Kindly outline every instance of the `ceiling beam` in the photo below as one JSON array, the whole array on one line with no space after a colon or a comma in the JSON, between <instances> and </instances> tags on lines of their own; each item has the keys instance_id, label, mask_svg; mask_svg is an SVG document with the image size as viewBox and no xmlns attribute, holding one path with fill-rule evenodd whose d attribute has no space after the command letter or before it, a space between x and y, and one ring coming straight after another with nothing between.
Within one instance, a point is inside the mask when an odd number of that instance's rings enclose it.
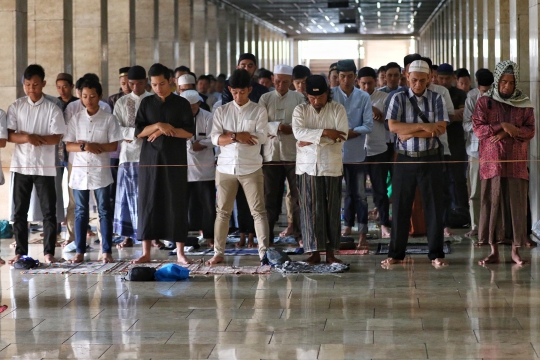
<instances>
[{"instance_id":1,"label":"ceiling beam","mask_svg":"<svg viewBox=\"0 0 540 360\"><path fill-rule=\"evenodd\" d=\"M313 33L311 34L301 34L293 35L289 36L290 39L299 40L299 41L306 40L399 40L415 38L419 34L335 34L325 34Z\"/></svg>"}]
</instances>

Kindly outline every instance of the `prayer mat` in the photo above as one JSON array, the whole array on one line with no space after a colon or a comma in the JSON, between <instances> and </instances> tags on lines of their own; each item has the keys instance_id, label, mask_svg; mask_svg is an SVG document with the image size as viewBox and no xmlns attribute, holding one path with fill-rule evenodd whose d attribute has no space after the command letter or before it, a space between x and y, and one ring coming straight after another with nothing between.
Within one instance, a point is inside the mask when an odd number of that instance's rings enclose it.
<instances>
[{"instance_id":1,"label":"prayer mat","mask_svg":"<svg viewBox=\"0 0 540 360\"><path fill-rule=\"evenodd\" d=\"M206 266L202 263L197 264L192 264L188 268L190 271L190 275L224 275L228 274L237 275L247 274L251 275L264 274L271 274L271 266L267 265L261 266ZM198 265L198 267L194 269L189 268L193 265Z\"/></svg>"},{"instance_id":2,"label":"prayer mat","mask_svg":"<svg viewBox=\"0 0 540 360\"><path fill-rule=\"evenodd\" d=\"M321 263L323 264L310 265L304 262L291 261L287 261L282 265L277 265L274 267L274 271L284 274L311 273L317 274L336 273L341 273L350 269L350 265L337 263L329 264Z\"/></svg>"},{"instance_id":3,"label":"prayer mat","mask_svg":"<svg viewBox=\"0 0 540 360\"><path fill-rule=\"evenodd\" d=\"M21 274L30 275L71 275L75 274L82 275L97 275L101 274L109 268L113 267L116 263L103 264L105 263L96 261L94 262L85 262L77 264L71 264L66 262L56 263L48 265L42 264L38 267L33 269L26 270L21 272Z\"/></svg>"},{"instance_id":4,"label":"prayer mat","mask_svg":"<svg viewBox=\"0 0 540 360\"><path fill-rule=\"evenodd\" d=\"M408 243L406 250L406 254L412 255L425 254L429 254L429 249L427 244L419 243ZM384 244L380 243L382 244L378 244L378 248L375 254L378 255L387 255L389 251L389 244ZM444 254L450 254L451 252L450 243L445 243L443 247Z\"/></svg>"}]
</instances>

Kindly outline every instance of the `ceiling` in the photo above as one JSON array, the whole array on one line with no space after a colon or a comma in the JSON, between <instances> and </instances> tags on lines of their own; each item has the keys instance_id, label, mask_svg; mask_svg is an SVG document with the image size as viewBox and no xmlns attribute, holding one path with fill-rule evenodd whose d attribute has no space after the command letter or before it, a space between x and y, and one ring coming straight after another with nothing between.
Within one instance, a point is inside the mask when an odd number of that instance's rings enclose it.
<instances>
[{"instance_id":1,"label":"ceiling","mask_svg":"<svg viewBox=\"0 0 540 360\"><path fill-rule=\"evenodd\" d=\"M419 30L443 0L348 0L343 1L333 0L228 0L227 2L275 26L291 37L312 34L340 34L344 33L378 35L388 34L403 35L412 35L417 34Z\"/></svg>"}]
</instances>

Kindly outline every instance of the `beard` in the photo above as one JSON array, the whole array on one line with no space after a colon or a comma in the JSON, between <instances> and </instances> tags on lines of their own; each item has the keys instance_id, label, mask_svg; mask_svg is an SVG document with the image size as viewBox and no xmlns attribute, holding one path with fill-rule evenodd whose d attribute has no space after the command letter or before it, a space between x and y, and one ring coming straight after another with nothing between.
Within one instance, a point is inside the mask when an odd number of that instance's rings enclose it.
<instances>
[{"instance_id":1,"label":"beard","mask_svg":"<svg viewBox=\"0 0 540 360\"><path fill-rule=\"evenodd\" d=\"M500 92L499 94L501 98L506 99L507 99L511 98L512 94L507 94Z\"/></svg>"}]
</instances>

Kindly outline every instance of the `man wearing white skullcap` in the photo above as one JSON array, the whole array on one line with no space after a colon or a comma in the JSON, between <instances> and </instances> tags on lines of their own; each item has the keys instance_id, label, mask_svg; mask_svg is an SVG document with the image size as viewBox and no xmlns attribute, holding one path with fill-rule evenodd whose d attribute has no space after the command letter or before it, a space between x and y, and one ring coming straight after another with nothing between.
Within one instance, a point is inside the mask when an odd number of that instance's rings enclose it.
<instances>
[{"instance_id":1,"label":"man wearing white skullcap","mask_svg":"<svg viewBox=\"0 0 540 360\"><path fill-rule=\"evenodd\" d=\"M195 76L191 73L187 73L189 74L184 74L178 77L177 81L178 85L177 90L174 94L179 95L183 92L189 90L196 90L196 81ZM210 112L210 106L206 102L208 96L198 93L200 97L201 101L200 108Z\"/></svg>"},{"instance_id":2,"label":"man wearing white skullcap","mask_svg":"<svg viewBox=\"0 0 540 360\"><path fill-rule=\"evenodd\" d=\"M435 268L446 265L443 248L444 242L443 205L444 168L440 160L444 158L444 149L439 137L446 132L446 126L449 121L442 97L427 88L431 69L426 61L416 60L410 64L407 75L410 87L403 89L392 96L386 115L389 130L397 135L395 144L397 155L396 163L394 167L391 240L388 258L382 262L384 268L404 260L408 240L411 214L416 188L420 190L424 208L429 250L428 256Z\"/></svg>"},{"instance_id":3,"label":"man wearing white skullcap","mask_svg":"<svg viewBox=\"0 0 540 360\"><path fill-rule=\"evenodd\" d=\"M292 221L289 221L288 227L282 234L286 236L293 236L297 239L301 236L300 229L300 212L298 200L298 192L296 184L295 164L296 160L296 140L292 132L292 115L295 107L305 101L304 94L289 90L292 80L293 67L286 65L277 65L274 69L274 82L275 90L261 96L259 103L267 109L268 115L268 134L269 138L263 148L264 165L263 169L265 184L265 201L269 224L269 240L272 245L274 237L273 230L282 209L284 183L287 179L290 198Z\"/></svg>"},{"instance_id":4,"label":"man wearing white skullcap","mask_svg":"<svg viewBox=\"0 0 540 360\"><path fill-rule=\"evenodd\" d=\"M213 248L214 230L214 225L216 216L215 191L215 180L214 151L210 135L212 127L212 122L213 118L211 113L200 108L201 100L198 92L194 90L186 90L179 95L190 102L192 111L194 118L196 130L193 137L187 141L188 185L187 196L189 229L201 231L209 246Z\"/></svg>"}]
</instances>

